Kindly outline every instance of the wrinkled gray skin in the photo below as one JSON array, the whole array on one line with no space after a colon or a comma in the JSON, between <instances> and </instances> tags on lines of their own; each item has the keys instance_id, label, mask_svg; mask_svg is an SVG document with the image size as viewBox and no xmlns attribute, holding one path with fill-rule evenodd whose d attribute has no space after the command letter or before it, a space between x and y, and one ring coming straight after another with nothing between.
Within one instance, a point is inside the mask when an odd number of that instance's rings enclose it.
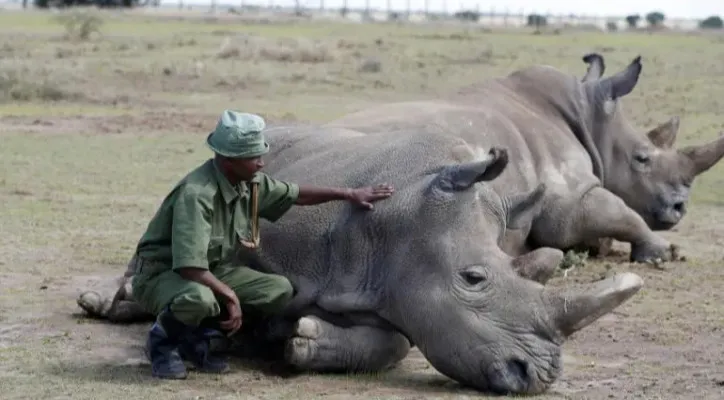
<instances>
[{"instance_id":1,"label":"wrinkled gray skin","mask_svg":"<svg viewBox=\"0 0 724 400\"><path fill-rule=\"evenodd\" d=\"M480 390L502 393L541 393L561 375L561 347L567 337L617 307L638 291L644 282L630 272L600 282L578 294L556 293L536 281L519 276L553 269L562 259L562 251L544 248L514 259L501 249L500 242L507 226L527 223L537 214L545 187L538 186L528 192L498 192L491 186L510 165L508 152L501 148L478 154L461 139L450 136L398 132L394 135L368 135L340 129L284 127L269 129L267 135L272 151L266 158L266 172L277 178L306 185L353 187L388 182L397 189L391 198L376 203L373 211L361 210L344 201L309 207L296 207L275 224L262 223L262 250L254 264L290 278L297 291L288 312L297 321L286 343L285 360L301 369L316 371L382 371L402 360L413 342L439 372ZM89 292L82 295L78 303L90 313L118 321L131 319L135 304L126 293L113 310L104 309L102 296Z\"/></svg>"},{"instance_id":2,"label":"wrinkled gray skin","mask_svg":"<svg viewBox=\"0 0 724 400\"><path fill-rule=\"evenodd\" d=\"M330 127L343 127L367 133L388 135L395 129L413 130L422 134L437 133L458 136L484 154L492 145L507 148L511 155L510 166L490 185L499 193L529 191L544 183L546 187L542 211L532 224L506 233L505 247L512 254L520 254L543 245L564 250L571 248L592 248L614 239L631 244L631 260L641 262L673 259L676 248L654 231L671 229L684 217L691 187L695 177L717 163L724 154L724 137L707 144L676 150L673 146L679 126L679 118L675 117L644 135L637 132L625 117L621 99L634 90L642 69L639 56L623 70L609 77L602 77L605 69L603 56L593 53L583 57L590 67L582 80L549 66L534 66L517 71L507 76L467 87L443 99L384 104L345 116L326 125Z\"/></svg>"}]
</instances>

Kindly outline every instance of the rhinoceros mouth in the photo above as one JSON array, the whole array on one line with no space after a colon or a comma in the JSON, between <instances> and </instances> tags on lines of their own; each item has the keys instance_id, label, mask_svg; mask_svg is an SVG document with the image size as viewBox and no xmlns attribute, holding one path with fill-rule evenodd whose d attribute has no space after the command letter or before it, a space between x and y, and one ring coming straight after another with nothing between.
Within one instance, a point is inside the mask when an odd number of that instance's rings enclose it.
<instances>
[{"instance_id":1,"label":"rhinoceros mouth","mask_svg":"<svg viewBox=\"0 0 724 400\"><path fill-rule=\"evenodd\" d=\"M674 222L666 221L655 220L649 224L649 227L654 231L664 231L669 230L676 226L678 223L678 221Z\"/></svg>"},{"instance_id":2,"label":"rhinoceros mouth","mask_svg":"<svg viewBox=\"0 0 724 400\"><path fill-rule=\"evenodd\" d=\"M557 380L561 372L561 366L560 347L556 345L556 349L547 357L537 360L543 362L532 362L524 358L513 357L507 360L489 364L485 362L481 362L481 371L483 371L483 379L479 382L471 384L477 389L501 395L531 395L543 393Z\"/></svg>"},{"instance_id":3,"label":"rhinoceros mouth","mask_svg":"<svg viewBox=\"0 0 724 400\"><path fill-rule=\"evenodd\" d=\"M548 390L560 375L560 357L554 357L551 363L545 368L539 368L532 363L523 359L514 358L507 361L490 364L483 362L481 365L482 377L458 381L463 384L479 391L499 395L534 395L543 393Z\"/></svg>"}]
</instances>

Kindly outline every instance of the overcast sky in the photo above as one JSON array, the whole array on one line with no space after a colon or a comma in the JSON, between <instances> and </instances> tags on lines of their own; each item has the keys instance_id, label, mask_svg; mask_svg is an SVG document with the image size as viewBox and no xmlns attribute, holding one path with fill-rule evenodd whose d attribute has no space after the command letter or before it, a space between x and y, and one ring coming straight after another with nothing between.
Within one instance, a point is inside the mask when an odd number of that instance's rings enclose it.
<instances>
[{"instance_id":1,"label":"overcast sky","mask_svg":"<svg viewBox=\"0 0 724 400\"><path fill-rule=\"evenodd\" d=\"M487 11L494 7L496 11L504 11L506 8L512 12L517 12L523 9L525 13L532 12L562 14L571 14L599 16L627 15L633 13L645 14L653 10L661 10L668 18L704 18L714 14L724 17L724 1L720 0L596 0L592 1L578 0L447 0L447 10L453 12L462 8L474 9L476 5L480 6L481 11ZM281 5L293 5L295 0L217 0L217 4L253 4L266 5L270 3ZM429 0L429 6L432 11L440 11L444 9L445 0ZM389 0L395 10L406 10L408 0ZM372 8L387 8L388 0L369 0ZM424 9L425 0L409 0L412 9ZM366 0L348 0L349 7L364 8ZM324 0L327 7L341 7L343 0ZM320 0L301 0L302 4L308 7L318 7ZM183 0L187 4L210 4L211 0ZM163 4L175 4L179 0L162 0Z\"/></svg>"}]
</instances>

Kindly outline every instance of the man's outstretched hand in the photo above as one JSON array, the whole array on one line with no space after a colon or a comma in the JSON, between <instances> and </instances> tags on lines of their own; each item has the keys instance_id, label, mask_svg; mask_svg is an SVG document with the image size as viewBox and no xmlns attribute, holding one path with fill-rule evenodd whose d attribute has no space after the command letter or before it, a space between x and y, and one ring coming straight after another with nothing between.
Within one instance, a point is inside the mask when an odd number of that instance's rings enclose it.
<instances>
[{"instance_id":1,"label":"man's outstretched hand","mask_svg":"<svg viewBox=\"0 0 724 400\"><path fill-rule=\"evenodd\" d=\"M389 197L394 193L394 189L391 185L385 184L380 184L378 185L352 189L349 201L362 207L370 210L374 208L372 203Z\"/></svg>"}]
</instances>

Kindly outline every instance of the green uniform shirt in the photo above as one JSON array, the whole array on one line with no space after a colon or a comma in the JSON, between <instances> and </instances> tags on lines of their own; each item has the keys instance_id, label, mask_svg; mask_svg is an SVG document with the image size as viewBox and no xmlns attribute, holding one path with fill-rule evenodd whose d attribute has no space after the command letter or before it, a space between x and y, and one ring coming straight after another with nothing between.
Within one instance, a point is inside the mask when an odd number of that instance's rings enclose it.
<instances>
[{"instance_id":1,"label":"green uniform shirt","mask_svg":"<svg viewBox=\"0 0 724 400\"><path fill-rule=\"evenodd\" d=\"M212 158L182 179L164 200L157 212L150 222L137 247L138 254L144 259L159 261L173 269L191 267L210 269L221 263L226 263L231 257L240 237L247 240L251 239L251 201L250 190L244 181L234 188L217 167ZM259 217L274 222L290 209L298 197L299 188L296 184L275 180L262 173L257 173L253 181L258 182L258 207Z\"/></svg>"}]
</instances>

